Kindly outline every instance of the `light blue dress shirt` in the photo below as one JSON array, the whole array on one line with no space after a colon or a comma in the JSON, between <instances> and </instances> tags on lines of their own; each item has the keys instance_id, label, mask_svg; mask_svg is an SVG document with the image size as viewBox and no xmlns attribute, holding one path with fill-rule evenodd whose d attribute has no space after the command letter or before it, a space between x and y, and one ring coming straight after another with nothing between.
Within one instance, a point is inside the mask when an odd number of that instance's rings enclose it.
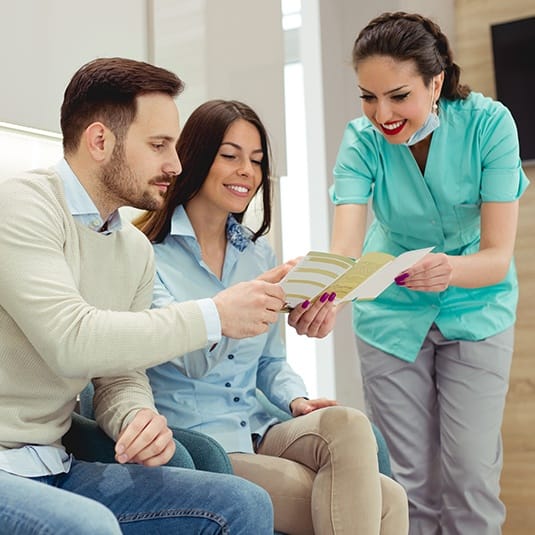
<instances>
[{"instance_id":1,"label":"light blue dress shirt","mask_svg":"<svg viewBox=\"0 0 535 535\"><path fill-rule=\"evenodd\" d=\"M423 175L407 146L390 144L380 133L376 132L366 117L357 118L348 124L342 140L334 170L334 184L330 191L334 204L365 204L372 196L375 219L368 230L363 251L382 251L396 255L411 249L434 246L434 251L455 255L468 255L478 251L480 240L480 211L482 202L510 202L520 198L529 182L521 166L516 128L510 113L502 104L473 92L467 99L452 101L441 99L439 103L440 127L433 133L425 170ZM510 327L515 322L518 288L514 261L505 278L498 284L481 288L467 289L452 286L440 293L413 291L393 284L374 301L353 304L354 328L358 336L370 344L407 361L414 361L433 321L446 338L476 341L494 335Z\"/></svg>"},{"instance_id":2,"label":"light blue dress shirt","mask_svg":"<svg viewBox=\"0 0 535 535\"><path fill-rule=\"evenodd\" d=\"M104 221L94 203L64 158L54 167L56 171L61 178L64 186L64 192L67 205L75 220L94 231L109 234L122 228L122 222L119 210L116 210Z\"/></svg>"},{"instance_id":3,"label":"light blue dress shirt","mask_svg":"<svg viewBox=\"0 0 535 535\"><path fill-rule=\"evenodd\" d=\"M196 430L212 436L229 452L253 452L251 434L263 435L267 428L278 421L264 411L256 397L256 386L260 388L273 403L289 414L289 403L295 398L307 395L304 383L286 362L285 350L281 336L281 321L271 326L268 333L243 340L235 340L224 337L215 348L196 351L147 370L158 410L165 415L170 426ZM250 232L230 216L227 223L227 243L221 281L202 260L200 248L184 208L180 205L173 215L170 233L162 243L154 245L157 269L153 307L161 307L174 300L181 301L211 296L236 283L252 279L276 265L275 256L265 237L252 242Z\"/></svg>"}]
</instances>

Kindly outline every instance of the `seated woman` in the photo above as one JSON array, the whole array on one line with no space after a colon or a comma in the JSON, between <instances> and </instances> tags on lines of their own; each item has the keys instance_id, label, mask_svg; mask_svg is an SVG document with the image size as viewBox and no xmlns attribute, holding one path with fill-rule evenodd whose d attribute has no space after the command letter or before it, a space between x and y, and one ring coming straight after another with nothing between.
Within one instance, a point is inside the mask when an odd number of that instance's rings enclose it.
<instances>
[{"instance_id":1,"label":"seated woman","mask_svg":"<svg viewBox=\"0 0 535 535\"><path fill-rule=\"evenodd\" d=\"M281 336L281 325L273 324L266 334L243 340L223 338L214 348L185 355L148 371L158 410L167 417L169 426L199 430L218 440L229 454L235 473L265 488L270 494L274 505L276 530L290 534L357 533L361 535L402 535L408 533L408 508L405 492L396 482L378 473L375 439L368 419L358 410L337 405L335 401L324 399L309 400L303 380L288 366ZM236 101L213 100L202 105L194 111L184 126L177 147L184 169L168 192L164 209L144 216L137 223L154 244L157 267L154 306L158 307L170 302L209 297L230 285L257 277L276 265L275 256L265 236L271 221L271 198L269 144L264 126L251 107ZM257 193L263 198L263 219L258 230L252 231L242 224L244 213ZM264 411L255 394L259 387L273 404L296 417L280 423ZM314 316L319 324L328 324L333 313L328 294L324 295ZM312 325L307 332L323 336L327 332ZM301 307L302 311L313 308L305 302Z\"/></svg>"}]
</instances>

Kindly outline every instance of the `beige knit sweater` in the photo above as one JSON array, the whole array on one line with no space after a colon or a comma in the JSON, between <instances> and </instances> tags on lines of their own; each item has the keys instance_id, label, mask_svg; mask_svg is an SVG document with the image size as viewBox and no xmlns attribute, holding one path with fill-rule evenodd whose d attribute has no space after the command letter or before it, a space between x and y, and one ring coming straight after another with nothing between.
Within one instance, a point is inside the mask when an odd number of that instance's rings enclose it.
<instances>
[{"instance_id":1,"label":"beige knit sweater","mask_svg":"<svg viewBox=\"0 0 535 535\"><path fill-rule=\"evenodd\" d=\"M19 447L27 444L58 445L69 427L76 396L91 378L96 378L95 412L97 420L106 432L114 438L140 407L153 407L152 393L143 369L207 345L205 324L199 307L195 302L175 303L166 308L150 310L154 271L152 246L136 228L126 222L121 230L108 235L99 234L75 222L65 202L61 180L52 170L38 170L0 183L0 450Z\"/></svg>"}]
</instances>

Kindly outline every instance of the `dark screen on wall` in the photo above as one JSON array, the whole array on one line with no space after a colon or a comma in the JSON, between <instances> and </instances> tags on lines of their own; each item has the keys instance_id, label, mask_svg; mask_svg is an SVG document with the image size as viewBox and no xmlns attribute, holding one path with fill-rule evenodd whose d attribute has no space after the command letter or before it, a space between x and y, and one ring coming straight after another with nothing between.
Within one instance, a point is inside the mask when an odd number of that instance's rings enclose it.
<instances>
[{"instance_id":1,"label":"dark screen on wall","mask_svg":"<svg viewBox=\"0 0 535 535\"><path fill-rule=\"evenodd\" d=\"M509 108L515 120L518 130L520 145L520 156L523 161L535 160L535 17L502 23L491 26L495 81L497 99Z\"/></svg>"}]
</instances>

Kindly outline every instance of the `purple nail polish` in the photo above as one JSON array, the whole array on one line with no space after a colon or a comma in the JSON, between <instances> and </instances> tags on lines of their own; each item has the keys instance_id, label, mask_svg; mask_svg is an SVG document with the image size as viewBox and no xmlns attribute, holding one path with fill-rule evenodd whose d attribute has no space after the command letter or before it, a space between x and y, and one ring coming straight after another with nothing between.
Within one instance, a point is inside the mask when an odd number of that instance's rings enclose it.
<instances>
[{"instance_id":1,"label":"purple nail polish","mask_svg":"<svg viewBox=\"0 0 535 535\"><path fill-rule=\"evenodd\" d=\"M394 281L397 283L404 281L409 275L408 273L404 273L394 278Z\"/></svg>"},{"instance_id":2,"label":"purple nail polish","mask_svg":"<svg viewBox=\"0 0 535 535\"><path fill-rule=\"evenodd\" d=\"M334 292L332 292L329 297L328 299L330 302L334 301L334 300L336 297L336 293Z\"/></svg>"},{"instance_id":3,"label":"purple nail polish","mask_svg":"<svg viewBox=\"0 0 535 535\"><path fill-rule=\"evenodd\" d=\"M320 298L320 302L323 303L329 298L329 294L328 293L324 293Z\"/></svg>"},{"instance_id":4,"label":"purple nail polish","mask_svg":"<svg viewBox=\"0 0 535 535\"><path fill-rule=\"evenodd\" d=\"M305 309L310 305L310 301L309 300L305 300L302 304L303 305L301 305L303 309Z\"/></svg>"},{"instance_id":5,"label":"purple nail polish","mask_svg":"<svg viewBox=\"0 0 535 535\"><path fill-rule=\"evenodd\" d=\"M403 281L399 280L395 280L395 284L399 286L405 286L406 283Z\"/></svg>"}]
</instances>

